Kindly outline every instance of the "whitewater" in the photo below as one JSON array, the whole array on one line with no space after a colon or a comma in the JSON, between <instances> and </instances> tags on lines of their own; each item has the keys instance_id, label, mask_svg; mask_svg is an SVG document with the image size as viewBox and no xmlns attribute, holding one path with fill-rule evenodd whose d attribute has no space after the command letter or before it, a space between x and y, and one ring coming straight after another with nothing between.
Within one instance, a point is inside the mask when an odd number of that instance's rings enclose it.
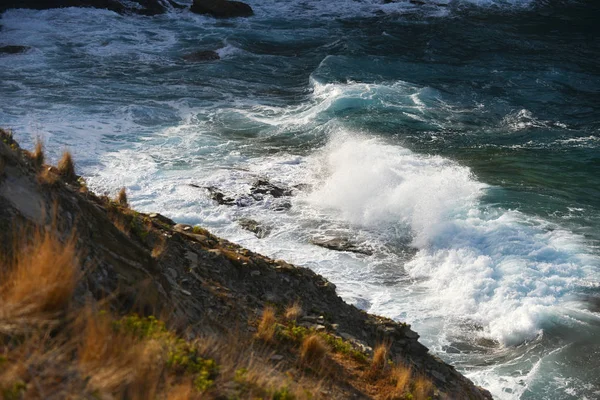
<instances>
[{"instance_id":1,"label":"whitewater","mask_svg":"<svg viewBox=\"0 0 600 400\"><path fill-rule=\"evenodd\" d=\"M108 11L73 8L47 11L9 10L0 19L0 45L30 45L26 54L0 56L0 121L28 148L40 137L52 161L67 147L74 154L79 171L94 191L112 195L125 186L132 206L141 211L158 211L181 223L200 224L216 234L265 255L308 267L335 282L339 296L363 310L410 323L428 348L499 399L600 399L600 272L600 91L598 7L576 1L439 1L422 5L401 1L387 4L376 0L330 2L313 0L279 2L252 0L256 15L250 19L216 20L178 9L157 17L122 16ZM291 190L291 198L244 199L257 178ZM372 255L333 251L311 244L315 239L341 238L373 251ZM239 225L242 218L250 218L269 228L269 235L259 238ZM221 60L196 63L184 60L186 54L205 50L216 50ZM210 186L239 201L236 205L218 205L205 188Z\"/></svg>"}]
</instances>

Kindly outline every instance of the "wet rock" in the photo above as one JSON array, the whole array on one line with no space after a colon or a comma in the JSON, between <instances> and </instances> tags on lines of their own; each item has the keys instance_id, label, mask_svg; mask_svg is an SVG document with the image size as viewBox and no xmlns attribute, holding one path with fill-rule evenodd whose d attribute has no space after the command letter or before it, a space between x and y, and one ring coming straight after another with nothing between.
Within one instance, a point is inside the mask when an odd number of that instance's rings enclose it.
<instances>
[{"instance_id":1,"label":"wet rock","mask_svg":"<svg viewBox=\"0 0 600 400\"><path fill-rule=\"evenodd\" d=\"M184 55L182 58L187 61L194 62L215 61L221 59L218 53L214 51L210 50L204 51L199 51Z\"/></svg>"},{"instance_id":2,"label":"wet rock","mask_svg":"<svg viewBox=\"0 0 600 400\"><path fill-rule=\"evenodd\" d=\"M195 13L209 15L219 18L248 17L254 15L252 8L247 4L238 1L216 0L195 0L189 10Z\"/></svg>"},{"instance_id":3,"label":"wet rock","mask_svg":"<svg viewBox=\"0 0 600 400\"><path fill-rule=\"evenodd\" d=\"M0 49L0 54L19 54L24 53L31 49L31 48L27 46L15 45L9 45L5 46L1 46Z\"/></svg>"},{"instance_id":4,"label":"wet rock","mask_svg":"<svg viewBox=\"0 0 600 400\"><path fill-rule=\"evenodd\" d=\"M258 238L263 238L267 236L270 232L271 228L263 225L256 221L252 219L244 218L238 219L238 223L242 228L254 233Z\"/></svg>"},{"instance_id":5,"label":"wet rock","mask_svg":"<svg viewBox=\"0 0 600 400\"><path fill-rule=\"evenodd\" d=\"M312 244L332 250L349 252L367 255L372 255L373 253L372 249L363 246L359 246L350 242L348 239L340 238L327 239L325 238L315 238L311 240Z\"/></svg>"},{"instance_id":6,"label":"wet rock","mask_svg":"<svg viewBox=\"0 0 600 400\"><path fill-rule=\"evenodd\" d=\"M185 224L176 224L173 228L174 230L179 231L188 232L193 230L193 227L189 225Z\"/></svg>"},{"instance_id":7,"label":"wet rock","mask_svg":"<svg viewBox=\"0 0 600 400\"><path fill-rule=\"evenodd\" d=\"M259 180L255 181L250 189L250 192L254 198L258 199L262 199L264 195L269 195L275 198L278 198L291 195L291 190L287 189L277 186L266 180L262 179L257 179Z\"/></svg>"},{"instance_id":8,"label":"wet rock","mask_svg":"<svg viewBox=\"0 0 600 400\"><path fill-rule=\"evenodd\" d=\"M150 214L149 215L149 219L150 218L157 221L167 225L172 226L176 225L176 223L172 220L158 213L152 213Z\"/></svg>"},{"instance_id":9,"label":"wet rock","mask_svg":"<svg viewBox=\"0 0 600 400\"><path fill-rule=\"evenodd\" d=\"M130 13L144 15L156 15L164 13L169 8L162 0L133 0L123 3L117 0L3 0L0 6L0 12L14 8L23 8L43 10L55 8L74 7L87 7L105 9L119 13ZM179 6L176 2L169 0L169 4Z\"/></svg>"},{"instance_id":10,"label":"wet rock","mask_svg":"<svg viewBox=\"0 0 600 400\"><path fill-rule=\"evenodd\" d=\"M236 204L236 200L232 198L227 196L220 191L216 188L211 186L212 187L206 187L212 200L216 201L218 204L222 205L226 205L230 206Z\"/></svg>"},{"instance_id":11,"label":"wet rock","mask_svg":"<svg viewBox=\"0 0 600 400\"><path fill-rule=\"evenodd\" d=\"M283 201L281 202L277 202L272 204L270 208L274 211L279 211L277 212L286 211L290 209L291 209L292 205L290 201Z\"/></svg>"}]
</instances>

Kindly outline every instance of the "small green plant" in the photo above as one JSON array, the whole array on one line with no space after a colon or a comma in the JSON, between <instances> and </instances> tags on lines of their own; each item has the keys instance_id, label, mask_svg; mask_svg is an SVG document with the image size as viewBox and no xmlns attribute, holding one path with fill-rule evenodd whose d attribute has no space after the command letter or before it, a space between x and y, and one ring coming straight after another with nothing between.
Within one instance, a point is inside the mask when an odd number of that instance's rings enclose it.
<instances>
[{"instance_id":1,"label":"small green plant","mask_svg":"<svg viewBox=\"0 0 600 400\"><path fill-rule=\"evenodd\" d=\"M113 327L116 331L129 334L139 339L159 338L163 336L169 335L164 323L153 316L142 318L136 314L132 314L114 322Z\"/></svg>"},{"instance_id":2,"label":"small green plant","mask_svg":"<svg viewBox=\"0 0 600 400\"><path fill-rule=\"evenodd\" d=\"M294 400L295 396L289 391L288 387L284 387L279 389L278 389L273 392L272 397L273 400Z\"/></svg>"},{"instance_id":3,"label":"small green plant","mask_svg":"<svg viewBox=\"0 0 600 400\"><path fill-rule=\"evenodd\" d=\"M214 384L214 380L218 373L218 365L214 360L201 357L196 344L179 338L172 332L167 329L164 323L153 316L143 318L134 313L133 315L124 317L113 323L113 328L118 331L131 335L139 340L150 339L157 340L161 345L165 347L167 353L166 364L167 368L177 373L186 373L194 375L193 386L200 391L205 391Z\"/></svg>"},{"instance_id":4,"label":"small green plant","mask_svg":"<svg viewBox=\"0 0 600 400\"><path fill-rule=\"evenodd\" d=\"M365 354L360 351L356 349L349 343L340 338L326 333L322 333L321 335L323 338L329 345L334 352L339 353L350 356L357 361L363 363L368 363L368 358Z\"/></svg>"},{"instance_id":5,"label":"small green plant","mask_svg":"<svg viewBox=\"0 0 600 400\"><path fill-rule=\"evenodd\" d=\"M0 392L4 400L19 400L22 398L22 394L26 389L26 384L21 381L16 381L13 385L6 388L0 388Z\"/></svg>"},{"instance_id":6,"label":"small green plant","mask_svg":"<svg viewBox=\"0 0 600 400\"><path fill-rule=\"evenodd\" d=\"M298 326L294 323L287 325L276 324L276 335L279 340L292 342L299 343L310 333L309 329L302 326Z\"/></svg>"}]
</instances>

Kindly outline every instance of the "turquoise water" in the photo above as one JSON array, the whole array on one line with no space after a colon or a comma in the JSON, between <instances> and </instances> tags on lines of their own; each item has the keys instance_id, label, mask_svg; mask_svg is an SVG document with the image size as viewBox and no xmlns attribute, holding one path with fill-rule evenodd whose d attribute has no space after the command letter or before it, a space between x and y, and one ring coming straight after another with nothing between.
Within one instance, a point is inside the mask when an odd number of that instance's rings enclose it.
<instances>
[{"instance_id":1,"label":"turquoise water","mask_svg":"<svg viewBox=\"0 0 600 400\"><path fill-rule=\"evenodd\" d=\"M256 16L249 19L215 20L179 10L152 18L117 15L103 10L71 9L42 11L12 10L1 16L0 43L32 46L27 54L0 56L0 122L28 147L39 135L54 161L66 147L74 153L80 171L95 191L113 194L124 185L135 208L159 211L181 222L200 224L251 249L309 267L333 280L344 299L366 310L410 322L430 349L501 399L599 399L600 321L599 317L600 219L600 7L586 1L452 1L444 5L383 4L377 1L251 1ZM346 237L375 250L372 256L338 253L311 245L314 237ZM290 199L249 200L246 195L253 181L260 177L296 190ZM238 226L238 218L252 218L271 227L271 234L261 240ZM206 191L188 185L215 186L244 206L216 205ZM222 60L204 63L186 62L183 55L202 50L217 50Z\"/></svg>"}]
</instances>

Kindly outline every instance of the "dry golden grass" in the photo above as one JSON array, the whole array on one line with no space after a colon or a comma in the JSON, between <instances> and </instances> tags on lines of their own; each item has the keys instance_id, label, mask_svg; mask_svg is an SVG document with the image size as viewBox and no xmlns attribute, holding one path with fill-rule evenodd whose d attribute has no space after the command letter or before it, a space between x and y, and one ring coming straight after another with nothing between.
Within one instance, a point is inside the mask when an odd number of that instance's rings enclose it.
<instances>
[{"instance_id":1,"label":"dry golden grass","mask_svg":"<svg viewBox=\"0 0 600 400\"><path fill-rule=\"evenodd\" d=\"M394 393L394 397L398 397L409 391L411 381L412 377L412 372L410 368L404 365L400 364L394 367L391 371L391 379L394 384L395 388Z\"/></svg>"},{"instance_id":2,"label":"dry golden grass","mask_svg":"<svg viewBox=\"0 0 600 400\"><path fill-rule=\"evenodd\" d=\"M274 308L270 306L266 306L263 311L261 320L258 326L257 333L256 332L257 337L267 342L271 342L274 336L276 327L276 321L275 312Z\"/></svg>"},{"instance_id":3,"label":"dry golden grass","mask_svg":"<svg viewBox=\"0 0 600 400\"><path fill-rule=\"evenodd\" d=\"M193 388L191 382L185 382L187 383L177 385L172 388L168 391L166 399L169 400L189 400L194 398Z\"/></svg>"},{"instance_id":4,"label":"dry golden grass","mask_svg":"<svg viewBox=\"0 0 600 400\"><path fill-rule=\"evenodd\" d=\"M287 307L284 313L284 318L288 321L295 321L302 315L303 311L301 306L299 302L296 302L291 305Z\"/></svg>"},{"instance_id":5,"label":"dry golden grass","mask_svg":"<svg viewBox=\"0 0 600 400\"><path fill-rule=\"evenodd\" d=\"M119 204L124 207L129 207L128 202L128 200L125 187L121 188L117 196L116 201Z\"/></svg>"},{"instance_id":6,"label":"dry golden grass","mask_svg":"<svg viewBox=\"0 0 600 400\"><path fill-rule=\"evenodd\" d=\"M58 172L60 176L67 181L74 181L76 178L75 167L70 151L65 151L62 156L57 165Z\"/></svg>"},{"instance_id":7,"label":"dry golden grass","mask_svg":"<svg viewBox=\"0 0 600 400\"><path fill-rule=\"evenodd\" d=\"M73 235L63 243L59 240L55 233L38 229L33 232L31 240L25 241L21 233L20 242L16 246L13 259L6 262L0 268L1 277L0 294L0 329L16 329L21 325L37 321L41 322L53 317L57 313L65 309L72 297L79 274L79 262Z\"/></svg>"},{"instance_id":8,"label":"dry golden grass","mask_svg":"<svg viewBox=\"0 0 600 400\"><path fill-rule=\"evenodd\" d=\"M102 315L88 309L84 311L82 334L78 348L78 367L83 376L89 377L88 384L91 390L103 393L119 393L131 399L140 399L153 398L157 390L160 375L164 369L165 350L161 344L154 340L139 340L129 334L116 331L112 326L113 319L106 314Z\"/></svg>"},{"instance_id":9,"label":"dry golden grass","mask_svg":"<svg viewBox=\"0 0 600 400\"><path fill-rule=\"evenodd\" d=\"M301 346L300 351L300 359L302 362L315 367L321 367L322 363L326 356L329 350L327 345L324 341L320 336L315 334L311 334L304 339Z\"/></svg>"},{"instance_id":10,"label":"dry golden grass","mask_svg":"<svg viewBox=\"0 0 600 400\"><path fill-rule=\"evenodd\" d=\"M114 226L127 236L129 236L131 232L131 226L125 218L125 217L118 213L114 213L110 218L112 221Z\"/></svg>"},{"instance_id":11,"label":"dry golden grass","mask_svg":"<svg viewBox=\"0 0 600 400\"><path fill-rule=\"evenodd\" d=\"M414 382L414 390L413 395L415 400L425 400L429 398L429 397L433 395L433 385L431 381L425 377L419 375Z\"/></svg>"},{"instance_id":12,"label":"dry golden grass","mask_svg":"<svg viewBox=\"0 0 600 400\"><path fill-rule=\"evenodd\" d=\"M48 186L52 187L57 185L61 178L54 172L52 168L48 167L49 168L43 168L38 172L37 177L37 181L42 185Z\"/></svg>"},{"instance_id":13,"label":"dry golden grass","mask_svg":"<svg viewBox=\"0 0 600 400\"><path fill-rule=\"evenodd\" d=\"M39 169L43 166L45 159L45 157L43 149L43 145L42 140L38 138L36 141L35 147L33 152L29 153L29 154L34 165L37 169Z\"/></svg>"},{"instance_id":14,"label":"dry golden grass","mask_svg":"<svg viewBox=\"0 0 600 400\"><path fill-rule=\"evenodd\" d=\"M255 348L251 341L238 333L219 337L209 336L200 339L201 353L208 357L216 359L219 364L219 376L215 384L217 391L223 394L219 398L262 399L290 399L303 400L316 399L321 389L321 382L316 380L308 380L295 370L274 366L269 360L271 353Z\"/></svg>"},{"instance_id":15,"label":"dry golden grass","mask_svg":"<svg viewBox=\"0 0 600 400\"><path fill-rule=\"evenodd\" d=\"M389 345L381 343L374 348L372 361L371 366L372 370L379 371L384 370L387 366L389 349Z\"/></svg>"}]
</instances>

